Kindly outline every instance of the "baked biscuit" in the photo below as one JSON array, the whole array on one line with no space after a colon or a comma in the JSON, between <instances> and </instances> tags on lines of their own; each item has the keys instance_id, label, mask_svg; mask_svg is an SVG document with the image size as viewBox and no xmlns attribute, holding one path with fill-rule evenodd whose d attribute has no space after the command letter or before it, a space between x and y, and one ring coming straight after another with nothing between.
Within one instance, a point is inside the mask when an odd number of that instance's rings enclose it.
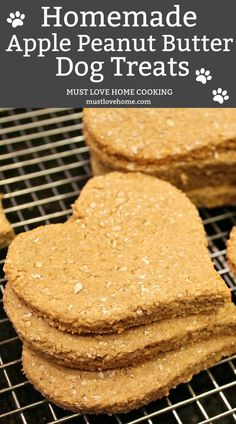
<instances>
[{"instance_id":1,"label":"baked biscuit","mask_svg":"<svg viewBox=\"0 0 236 424\"><path fill-rule=\"evenodd\" d=\"M232 184L225 184L224 181L225 177L225 173L222 168L222 173L223 177L221 182L217 185L212 186L205 184L201 187L188 189L186 192L187 195L194 204L198 207L203 207L212 208L217 206L220 207L220 206L236 204L236 184L230 183ZM109 172L113 171L112 167L104 164L98 159L96 155L91 154L91 162L92 172L94 176L103 175ZM178 178L178 182L175 178L172 182L174 185L179 186L184 190L186 190L184 186L189 180L186 174L180 172ZM166 168L165 175L163 171L161 175L156 175L167 181L172 179L170 177L170 172ZM193 181L201 181L199 177L200 172L194 177ZM236 168L234 164L234 172L231 172L231 176L235 179L236 175L235 174ZM215 176L215 172L212 177L213 179ZM181 180L181 184L177 183ZM172 177L175 171L173 170ZM206 180L207 176L204 177ZM172 165L173 169L175 167Z\"/></svg>"},{"instance_id":2,"label":"baked biscuit","mask_svg":"<svg viewBox=\"0 0 236 424\"><path fill-rule=\"evenodd\" d=\"M190 345L177 351L173 351L131 367L98 372L81 371L59 366L30 350L25 346L23 350L23 369L30 382L45 396L60 407L81 413L121 413L126 412L168 395L170 389L174 388L181 383L188 382L193 375L213 365L223 357L236 353L236 336L222 336L211 338L206 341Z\"/></svg>"},{"instance_id":3,"label":"baked biscuit","mask_svg":"<svg viewBox=\"0 0 236 424\"><path fill-rule=\"evenodd\" d=\"M236 227L235 225L231 231L229 239L227 242L227 259L230 267L233 273L236 274Z\"/></svg>"},{"instance_id":4,"label":"baked biscuit","mask_svg":"<svg viewBox=\"0 0 236 424\"><path fill-rule=\"evenodd\" d=\"M13 230L11 226L4 213L1 200L1 194L0 196L0 248L4 248L8 246L11 242L13 239L15 235Z\"/></svg>"},{"instance_id":5,"label":"baked biscuit","mask_svg":"<svg viewBox=\"0 0 236 424\"><path fill-rule=\"evenodd\" d=\"M87 183L73 209L74 214L77 218L75 223L49 225L18 235L9 248L5 268L6 276L17 295L53 325L63 330L76 333L98 333L122 331L129 327L169 318L214 310L230 300L230 294L224 282L215 270L208 254L206 238L201 220L195 207L184 194L168 183L149 176L135 173L112 173L101 177L93 178Z\"/></svg>"},{"instance_id":6,"label":"baked biscuit","mask_svg":"<svg viewBox=\"0 0 236 424\"><path fill-rule=\"evenodd\" d=\"M197 206L219 206L226 203L236 203L236 109L136 109L121 109L84 109L84 131L86 142L91 148L93 169L96 175L115 170L122 171L140 171L168 181L185 191ZM224 187L224 196L215 196L214 189L219 191ZM194 194L197 189L197 196Z\"/></svg>"},{"instance_id":7,"label":"baked biscuit","mask_svg":"<svg viewBox=\"0 0 236 424\"><path fill-rule=\"evenodd\" d=\"M16 295L8 283L4 292L4 307L22 341L33 349L59 363L66 366L92 371L102 369L117 368L138 363L155 356L159 353L171 350L176 350L182 346L218 335L236 335L236 307L232 304L227 304L216 312L209 315L200 314L192 316L160 321L147 325L130 328L119 334L81 336L60 331L50 325L22 302Z\"/></svg>"}]
</instances>

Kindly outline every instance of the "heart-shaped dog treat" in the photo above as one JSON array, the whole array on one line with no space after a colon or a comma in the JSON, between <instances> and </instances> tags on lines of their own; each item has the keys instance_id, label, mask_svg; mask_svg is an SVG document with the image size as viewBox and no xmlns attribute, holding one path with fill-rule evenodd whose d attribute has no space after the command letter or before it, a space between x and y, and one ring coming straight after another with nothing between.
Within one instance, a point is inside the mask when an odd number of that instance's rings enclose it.
<instances>
[{"instance_id":1,"label":"heart-shaped dog treat","mask_svg":"<svg viewBox=\"0 0 236 424\"><path fill-rule=\"evenodd\" d=\"M8 282L4 291L4 308L22 341L39 353L62 365L83 370L102 370L132 365L142 362L146 359L155 357L160 353L177 349L191 343L203 341L213 336L236 335L236 306L232 303L226 304L214 313L193 315L158 321L148 324L129 328L119 334L83 335L66 333L50 325L34 311L25 305L16 295Z\"/></svg>"},{"instance_id":2,"label":"heart-shaped dog treat","mask_svg":"<svg viewBox=\"0 0 236 424\"><path fill-rule=\"evenodd\" d=\"M184 191L197 206L213 207L228 204L236 204L236 109L218 108L197 109L191 108L155 108L141 109L123 108L95 109L84 109L83 115L85 139L90 148L92 162L91 163L94 175L99 175L112 171L140 171L168 181Z\"/></svg>"},{"instance_id":3,"label":"heart-shaped dog treat","mask_svg":"<svg viewBox=\"0 0 236 424\"><path fill-rule=\"evenodd\" d=\"M74 214L78 217L74 223L49 225L21 234L14 240L9 249L5 266L6 275L17 295L21 298L32 308L62 330L78 333L96 333L121 331L125 328L158 320L216 309L231 298L229 292L224 282L214 269L213 265L208 255L204 230L197 210L184 194L170 184L149 176L138 174L111 173L104 176L93 178L87 183L74 207Z\"/></svg>"},{"instance_id":4,"label":"heart-shaped dog treat","mask_svg":"<svg viewBox=\"0 0 236 424\"><path fill-rule=\"evenodd\" d=\"M215 336L203 341L184 347L176 351L172 351L130 367L98 372L81 371L67 368L57 365L32 351L25 345L23 351L23 369L29 380L37 390L59 406L73 411L85 413L124 413L167 395L170 389L174 388L181 383L188 382L193 375L213 365L223 357L236 353L236 343L235 336Z\"/></svg>"}]
</instances>

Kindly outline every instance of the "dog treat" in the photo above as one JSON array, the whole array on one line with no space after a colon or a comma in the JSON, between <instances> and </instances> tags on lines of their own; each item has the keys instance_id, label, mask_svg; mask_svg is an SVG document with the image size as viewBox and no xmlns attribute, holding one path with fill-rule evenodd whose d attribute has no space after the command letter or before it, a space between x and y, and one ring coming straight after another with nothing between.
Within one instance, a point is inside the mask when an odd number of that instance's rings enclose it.
<instances>
[{"instance_id":1,"label":"dog treat","mask_svg":"<svg viewBox=\"0 0 236 424\"><path fill-rule=\"evenodd\" d=\"M25 347L23 351L23 369L30 382L45 396L56 404L66 409L83 413L119 413L126 412L168 395L170 389L174 388L181 383L188 382L193 375L213 365L223 357L236 353L236 336L221 336L211 338L206 341L198 343L161 355L157 358L148 360L140 364L129 367L100 372L82 371L63 367L47 360Z\"/></svg>"},{"instance_id":2,"label":"dog treat","mask_svg":"<svg viewBox=\"0 0 236 424\"><path fill-rule=\"evenodd\" d=\"M35 350L66 366L92 371L102 369L116 368L141 362L145 359L155 356L160 352L174 350L189 343L196 342L217 334L228 335L236 334L236 307L230 303L221 308L215 313L208 315L198 314L198 315L155 322L149 325L139 326L126 330L120 334L89 336L74 335L60 331L50 325L22 302L18 298L8 283L4 293L4 307L17 332L22 340Z\"/></svg>"},{"instance_id":3,"label":"dog treat","mask_svg":"<svg viewBox=\"0 0 236 424\"><path fill-rule=\"evenodd\" d=\"M205 235L202 223L195 207L184 194L170 184L152 177L135 173L112 173L104 176L93 178L87 183L74 207L74 214L77 218L75 223L47 225L18 235L9 248L5 268L6 276L17 295L53 325L63 330L78 333L97 333L122 331L126 328L159 320L217 309L230 299L230 294L224 282L215 270L208 254Z\"/></svg>"},{"instance_id":4,"label":"dog treat","mask_svg":"<svg viewBox=\"0 0 236 424\"><path fill-rule=\"evenodd\" d=\"M222 206L228 204L236 204L236 185L221 185L216 187L211 186L195 189L189 190L187 194L190 199L191 199L193 203L199 207L203 207L212 208L216 206ZM91 157L91 163L92 171L94 176L102 175L108 172L112 172L112 168L107 167L98 160L96 156L92 154ZM184 175L181 177L184 178Z\"/></svg>"},{"instance_id":5,"label":"dog treat","mask_svg":"<svg viewBox=\"0 0 236 424\"><path fill-rule=\"evenodd\" d=\"M220 185L212 186L207 186L200 188L193 188L188 190L187 193L188 197L192 200L193 203L199 207L203 207L212 208L216 206L222 206L228 204L236 204L236 185L225 185L222 177L222 182ZM93 175L98 176L113 171L112 167L105 165L98 159L96 155L91 154L91 164ZM182 182L186 181L186 174L181 173L180 177ZM199 175L194 178L198 179ZM174 185L178 185L177 181ZM164 179L163 175L160 177ZM182 187L183 191L185 189ZM223 176L224 178L224 171ZM168 180L168 178L165 179Z\"/></svg>"},{"instance_id":6,"label":"dog treat","mask_svg":"<svg viewBox=\"0 0 236 424\"><path fill-rule=\"evenodd\" d=\"M64 224L68 224L73 223L76 219L77 218L73 215L69 216L69 218L67 220L67 222L66 220Z\"/></svg>"},{"instance_id":7,"label":"dog treat","mask_svg":"<svg viewBox=\"0 0 236 424\"><path fill-rule=\"evenodd\" d=\"M228 203L236 203L236 109L123 109L84 109L84 130L86 141L91 150L93 170L96 175L114 170L125 171L139 171L150 174L170 182L185 191L197 206L218 206ZM221 193L220 197L215 194L215 190Z\"/></svg>"},{"instance_id":8,"label":"dog treat","mask_svg":"<svg viewBox=\"0 0 236 424\"><path fill-rule=\"evenodd\" d=\"M4 213L1 200L2 198L1 194L0 196L0 248L4 248L8 246L11 242L13 239L15 235L10 223L9 222L6 217Z\"/></svg>"},{"instance_id":9,"label":"dog treat","mask_svg":"<svg viewBox=\"0 0 236 424\"><path fill-rule=\"evenodd\" d=\"M233 273L236 274L236 227L235 225L231 231L229 239L227 242L227 259L230 267Z\"/></svg>"}]
</instances>

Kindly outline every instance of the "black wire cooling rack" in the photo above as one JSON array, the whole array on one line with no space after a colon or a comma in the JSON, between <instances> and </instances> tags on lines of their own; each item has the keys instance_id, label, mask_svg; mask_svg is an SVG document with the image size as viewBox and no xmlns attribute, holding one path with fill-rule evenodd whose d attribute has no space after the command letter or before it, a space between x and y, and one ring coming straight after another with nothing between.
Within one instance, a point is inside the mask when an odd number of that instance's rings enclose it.
<instances>
[{"instance_id":1,"label":"black wire cooling rack","mask_svg":"<svg viewBox=\"0 0 236 424\"><path fill-rule=\"evenodd\" d=\"M62 222L71 214L71 205L82 187L91 175L89 160L89 152L83 141L80 109L0 109L0 192L5 192L4 207L7 215L17 233L28 230L45 223ZM136 424L140 423L151 424L197 424L214 423L227 424L236 423L236 356L225 359L210 369L202 372L193 378L190 383L181 385L176 389L171 391L168 397L128 414L108 416L97 416L79 415L64 411L46 400L30 385L21 371L21 344L3 310L1 299L0 326L0 423L13 424L54 424L58 423L83 424ZM225 243L231 228L236 222L236 208L218 208L211 210L201 210L201 214L208 236L210 254L220 275L224 278L234 297L236 292L236 281L229 271L225 256ZM3 272L1 270L0 281L0 291L2 296L5 283ZM6 251L1 251L0 264L3 267Z\"/></svg>"}]
</instances>

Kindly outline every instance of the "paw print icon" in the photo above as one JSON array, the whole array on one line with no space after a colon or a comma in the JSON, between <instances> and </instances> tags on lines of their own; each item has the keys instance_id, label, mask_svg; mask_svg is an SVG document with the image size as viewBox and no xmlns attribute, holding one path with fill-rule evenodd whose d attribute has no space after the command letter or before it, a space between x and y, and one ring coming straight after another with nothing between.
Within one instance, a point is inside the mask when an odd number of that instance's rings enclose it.
<instances>
[{"instance_id":1,"label":"paw print icon","mask_svg":"<svg viewBox=\"0 0 236 424\"><path fill-rule=\"evenodd\" d=\"M17 10L14 14L12 11L7 19L7 22L12 25L13 28L15 28L19 26L23 26L25 17L25 14L22 13L18 11Z\"/></svg>"},{"instance_id":2,"label":"paw print icon","mask_svg":"<svg viewBox=\"0 0 236 424\"><path fill-rule=\"evenodd\" d=\"M206 68L201 68L200 70L196 70L195 72L196 76L196 81L198 82L202 82L200 83L205 84L212 79L212 74L211 76L210 71L205 69Z\"/></svg>"},{"instance_id":3,"label":"paw print icon","mask_svg":"<svg viewBox=\"0 0 236 424\"><path fill-rule=\"evenodd\" d=\"M229 100L229 96L227 92L227 90L223 90L222 88L218 88L217 90L213 90L212 95L213 93L213 101L220 103L218 104L222 104L226 101Z\"/></svg>"}]
</instances>

